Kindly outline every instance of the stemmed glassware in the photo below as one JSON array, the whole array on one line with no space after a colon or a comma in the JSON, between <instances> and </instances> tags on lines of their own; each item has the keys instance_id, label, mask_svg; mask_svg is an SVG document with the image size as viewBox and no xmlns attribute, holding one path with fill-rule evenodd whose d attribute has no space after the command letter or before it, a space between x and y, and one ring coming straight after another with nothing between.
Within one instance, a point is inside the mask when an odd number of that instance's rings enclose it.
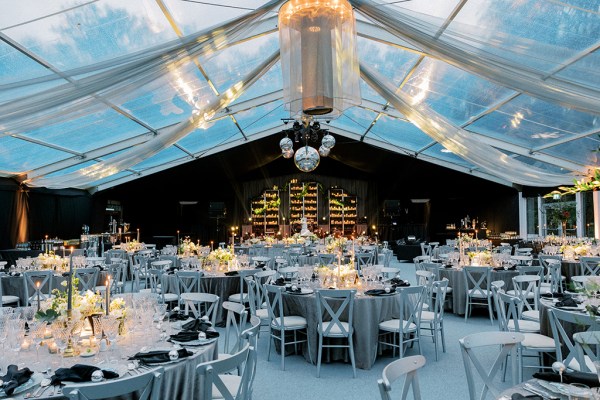
<instances>
[{"instance_id":1,"label":"stemmed glassware","mask_svg":"<svg viewBox=\"0 0 600 400\"><path fill-rule=\"evenodd\" d=\"M29 336L35 347L36 355L36 364L40 364L39 352L39 348L41 344L44 339L46 330L46 322L38 321L28 322L29 328Z\"/></svg>"},{"instance_id":2,"label":"stemmed glassware","mask_svg":"<svg viewBox=\"0 0 600 400\"><path fill-rule=\"evenodd\" d=\"M69 329L64 322L60 321L55 321L51 326L51 330L55 345L56 345L59 355L63 355L64 360L64 352L68 345L70 334ZM61 361L61 368L63 365L63 361Z\"/></svg>"},{"instance_id":3,"label":"stemmed glassware","mask_svg":"<svg viewBox=\"0 0 600 400\"><path fill-rule=\"evenodd\" d=\"M117 340L119 333L119 326L121 321L111 316L107 316L102 318L102 324L104 332L107 337L110 344L110 350L112 355L112 359L116 357L117 344Z\"/></svg>"}]
</instances>

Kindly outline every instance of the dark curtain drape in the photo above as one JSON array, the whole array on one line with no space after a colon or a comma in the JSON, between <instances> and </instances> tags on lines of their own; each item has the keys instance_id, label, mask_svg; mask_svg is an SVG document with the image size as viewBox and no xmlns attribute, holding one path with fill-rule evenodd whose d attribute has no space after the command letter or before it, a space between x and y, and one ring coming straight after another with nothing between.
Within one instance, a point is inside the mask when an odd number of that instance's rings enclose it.
<instances>
[{"instance_id":1,"label":"dark curtain drape","mask_svg":"<svg viewBox=\"0 0 600 400\"><path fill-rule=\"evenodd\" d=\"M12 211L11 232L11 247L16 247L17 243L23 243L29 241L29 230L28 221L29 213L28 192L25 188L21 187L14 194L14 198Z\"/></svg>"},{"instance_id":2,"label":"dark curtain drape","mask_svg":"<svg viewBox=\"0 0 600 400\"><path fill-rule=\"evenodd\" d=\"M6 179L0 179L0 210L3 210L0 213L0 249L12 248L14 244L13 233L14 207L15 199L15 193L18 189L18 185L14 181Z\"/></svg>"}]
</instances>

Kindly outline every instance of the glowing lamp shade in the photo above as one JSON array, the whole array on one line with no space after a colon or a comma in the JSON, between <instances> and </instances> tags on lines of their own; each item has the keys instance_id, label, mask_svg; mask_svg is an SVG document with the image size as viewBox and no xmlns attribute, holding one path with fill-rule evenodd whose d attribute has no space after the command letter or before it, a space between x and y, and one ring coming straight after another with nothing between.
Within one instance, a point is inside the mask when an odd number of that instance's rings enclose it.
<instances>
[{"instance_id":1,"label":"glowing lamp shade","mask_svg":"<svg viewBox=\"0 0 600 400\"><path fill-rule=\"evenodd\" d=\"M342 0L309 1L305 0L290 0L279 9L279 25L280 49L284 88L284 101L292 116L311 115L326 115L330 118L336 118L346 109L361 103L359 83L359 66L356 47L356 34L354 14L348 1Z\"/></svg>"}]
</instances>

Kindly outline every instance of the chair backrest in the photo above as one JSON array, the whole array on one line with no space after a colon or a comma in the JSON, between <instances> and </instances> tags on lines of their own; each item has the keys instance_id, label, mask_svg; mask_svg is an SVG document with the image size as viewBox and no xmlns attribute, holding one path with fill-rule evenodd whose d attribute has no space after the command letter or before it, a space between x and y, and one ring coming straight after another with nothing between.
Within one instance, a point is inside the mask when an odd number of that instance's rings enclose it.
<instances>
[{"instance_id":1,"label":"chair backrest","mask_svg":"<svg viewBox=\"0 0 600 400\"><path fill-rule=\"evenodd\" d=\"M424 302L431 306L433 284L435 280L435 274L432 272L424 270L417 270L416 275L417 285L425 287L425 294L426 298Z\"/></svg>"},{"instance_id":2,"label":"chair backrest","mask_svg":"<svg viewBox=\"0 0 600 400\"><path fill-rule=\"evenodd\" d=\"M443 320L444 312L444 306L447 293L448 289L449 279L445 278L439 281L435 281L432 286L433 303L430 310L434 312L434 321L439 321Z\"/></svg>"},{"instance_id":3,"label":"chair backrest","mask_svg":"<svg viewBox=\"0 0 600 400\"><path fill-rule=\"evenodd\" d=\"M587 328L586 331L595 331L600 330L600 323L592 316L585 314L578 314L563 310L553 308L548 310L548 315L556 350L557 360L564 360L564 365L569 365L576 357L577 352L573 343L571 333L565 329L564 322L578 325L579 329ZM561 344L565 346L568 353L566 357L563 357Z\"/></svg>"},{"instance_id":4,"label":"chair backrest","mask_svg":"<svg viewBox=\"0 0 600 400\"><path fill-rule=\"evenodd\" d=\"M434 277L436 281L442 280L440 278L440 269L442 268L442 264L436 263L425 262L421 264L422 270L428 271L434 274Z\"/></svg>"},{"instance_id":5,"label":"chair backrest","mask_svg":"<svg viewBox=\"0 0 600 400\"><path fill-rule=\"evenodd\" d=\"M359 272L360 273L364 267L369 266L373 264L373 253L357 253L356 256L356 267Z\"/></svg>"},{"instance_id":6,"label":"chair backrest","mask_svg":"<svg viewBox=\"0 0 600 400\"><path fill-rule=\"evenodd\" d=\"M579 364L581 372L592 372L586 362L586 356L589 357L592 362L600 360L600 331L589 331L585 332L573 333L573 338L575 343L576 353L576 358Z\"/></svg>"},{"instance_id":7,"label":"chair backrest","mask_svg":"<svg viewBox=\"0 0 600 400\"><path fill-rule=\"evenodd\" d=\"M53 272L49 270L40 270L36 271L26 271L23 273L25 286L25 297L28 302L37 302L38 294L41 302L49 298L50 298L53 287Z\"/></svg>"},{"instance_id":8,"label":"chair backrest","mask_svg":"<svg viewBox=\"0 0 600 400\"><path fill-rule=\"evenodd\" d=\"M539 296L539 285L541 280L538 275L519 275L512 278L515 295L523 301L521 306L529 310L538 310ZM533 303L530 301L533 300Z\"/></svg>"},{"instance_id":9,"label":"chair backrest","mask_svg":"<svg viewBox=\"0 0 600 400\"><path fill-rule=\"evenodd\" d=\"M332 264L335 260L335 254L331 253L319 253L318 255L319 263L322 265L328 265Z\"/></svg>"},{"instance_id":10,"label":"chair backrest","mask_svg":"<svg viewBox=\"0 0 600 400\"><path fill-rule=\"evenodd\" d=\"M160 367L137 375L133 375L114 380L109 380L97 383L85 383L69 384L63 388L63 395L69 399L74 400L90 400L112 398L131 394L138 393L137 399L142 400L157 400L161 399L161 395L160 391L164 372L164 368Z\"/></svg>"},{"instance_id":11,"label":"chair backrest","mask_svg":"<svg viewBox=\"0 0 600 400\"><path fill-rule=\"evenodd\" d=\"M76 268L74 271L74 277L78 279L81 286L81 294L88 290L95 291L95 288L97 285L98 276L99 272L98 268L91 267L93 268Z\"/></svg>"},{"instance_id":12,"label":"chair backrest","mask_svg":"<svg viewBox=\"0 0 600 400\"><path fill-rule=\"evenodd\" d=\"M317 316L320 316L317 330L324 336L331 336L333 331L336 336L351 337L353 330L353 319L354 297L357 290L345 290L323 289L316 292L316 304ZM328 299L344 299L341 303L332 304ZM347 311L346 316L347 328L342 323L342 316ZM324 328L324 322L330 321L326 328Z\"/></svg>"},{"instance_id":13,"label":"chair backrest","mask_svg":"<svg viewBox=\"0 0 600 400\"><path fill-rule=\"evenodd\" d=\"M542 267L546 268L550 267L548 265L548 261L551 260L558 260L560 263L562 260L562 256L560 255L553 255L539 254L538 257L539 262Z\"/></svg>"},{"instance_id":14,"label":"chair backrest","mask_svg":"<svg viewBox=\"0 0 600 400\"><path fill-rule=\"evenodd\" d=\"M400 269L395 267L384 267L376 265L372 267L375 268L375 273L380 273L381 275L384 280L389 280L399 276L400 274ZM367 275L369 275L365 273L366 269L363 272L363 276Z\"/></svg>"},{"instance_id":15,"label":"chair backrest","mask_svg":"<svg viewBox=\"0 0 600 400\"><path fill-rule=\"evenodd\" d=\"M163 276L165 275L165 271L162 269L148 269L147 271L150 293L159 294L159 292L164 303L164 291L160 290L161 287L164 288L163 281Z\"/></svg>"},{"instance_id":16,"label":"chair backrest","mask_svg":"<svg viewBox=\"0 0 600 400\"><path fill-rule=\"evenodd\" d=\"M472 294L481 297L485 298L490 296L491 272L491 267L463 267L463 273L467 294L471 287L473 290Z\"/></svg>"},{"instance_id":17,"label":"chair backrest","mask_svg":"<svg viewBox=\"0 0 600 400\"><path fill-rule=\"evenodd\" d=\"M495 376L500 369L508 354L510 353L512 380L512 384L516 385L518 381L517 352L517 345L524 340L524 335L517 332L483 332L465 336L459 340L465 370L467 379L470 400L477 400L474 375L476 371L484 385L479 399L484 400L489 391L493 398L499 398L500 390L494 385L493 380ZM500 351L492 364L491 368L484 366L474 350L483 347L489 347L496 348L499 344L501 347Z\"/></svg>"},{"instance_id":18,"label":"chair backrest","mask_svg":"<svg viewBox=\"0 0 600 400\"><path fill-rule=\"evenodd\" d=\"M283 307L282 292L286 290L284 286L269 285L265 285L264 288L265 288L268 311L271 325L274 329L279 330L283 329L283 322L284 312Z\"/></svg>"},{"instance_id":19,"label":"chair backrest","mask_svg":"<svg viewBox=\"0 0 600 400\"><path fill-rule=\"evenodd\" d=\"M412 287L399 287L395 290L400 294L397 296L400 307L399 308L399 334L400 336L404 335L405 328L409 327L411 323L416 325L417 330L416 337L419 337L421 313L423 304L426 294L426 288L423 286L416 286Z\"/></svg>"},{"instance_id":20,"label":"chair backrest","mask_svg":"<svg viewBox=\"0 0 600 400\"><path fill-rule=\"evenodd\" d=\"M106 266L106 270L110 278L110 288L106 288L112 292L110 293L115 293L119 291L119 283L123 282L125 269L123 264L120 263L116 264L110 264Z\"/></svg>"},{"instance_id":21,"label":"chair backrest","mask_svg":"<svg viewBox=\"0 0 600 400\"><path fill-rule=\"evenodd\" d=\"M195 301L198 305L198 315L195 317L199 317L203 315L207 316L214 327L216 323L217 312L220 298L217 295L208 293L200 293L196 296Z\"/></svg>"},{"instance_id":22,"label":"chair backrest","mask_svg":"<svg viewBox=\"0 0 600 400\"><path fill-rule=\"evenodd\" d=\"M520 310L523 302L521 298L509 295L502 291L497 291L495 295L497 299L496 307L497 315L501 331L507 331L511 330L513 331L520 332L519 320L520 320ZM513 320L513 328L509 329L509 321Z\"/></svg>"},{"instance_id":23,"label":"chair backrest","mask_svg":"<svg viewBox=\"0 0 600 400\"><path fill-rule=\"evenodd\" d=\"M164 259L166 260L160 260L150 261L150 264L153 269L165 269L163 270L169 269L172 265L172 261L170 260Z\"/></svg>"},{"instance_id":24,"label":"chair backrest","mask_svg":"<svg viewBox=\"0 0 600 400\"><path fill-rule=\"evenodd\" d=\"M203 363L199 364L196 368L198 375L203 378L202 391L199 397L202 399L213 399L213 391L217 391L224 400L249 400L251 395L256 365L256 351L247 344L243 349L235 353L229 357ZM242 377L239 386L234 385L238 390L234 393L231 392L232 387L230 387L224 382L223 377L227 377L226 373L237 369L242 372Z\"/></svg>"},{"instance_id":25,"label":"chair backrest","mask_svg":"<svg viewBox=\"0 0 600 400\"><path fill-rule=\"evenodd\" d=\"M416 400L421 400L420 390L418 381L417 370L425 365L426 359L420 354L415 356L406 357L392 362L383 369L382 378L377 381L382 400L392 400L390 393L392 389L391 384L404 376L402 388L401 400L406 400L411 385L413 390L413 398Z\"/></svg>"},{"instance_id":26,"label":"chair backrest","mask_svg":"<svg viewBox=\"0 0 600 400\"><path fill-rule=\"evenodd\" d=\"M432 249L431 245L426 244L424 243L420 243L421 251L422 256L429 256L430 258Z\"/></svg>"},{"instance_id":27,"label":"chair backrest","mask_svg":"<svg viewBox=\"0 0 600 400\"><path fill-rule=\"evenodd\" d=\"M600 257L580 257L581 275L589 275L596 276L600 275Z\"/></svg>"},{"instance_id":28,"label":"chair backrest","mask_svg":"<svg viewBox=\"0 0 600 400\"><path fill-rule=\"evenodd\" d=\"M118 258L124 260L128 259L127 258L127 252L124 250L118 250L112 249L105 252L106 263L112 263L111 259L114 258Z\"/></svg>"},{"instance_id":29,"label":"chair backrest","mask_svg":"<svg viewBox=\"0 0 600 400\"><path fill-rule=\"evenodd\" d=\"M279 268L278 272L282 278L283 277L285 281L290 281L297 278L298 276L298 271L299 273L298 267L291 266L287 267Z\"/></svg>"},{"instance_id":30,"label":"chair backrest","mask_svg":"<svg viewBox=\"0 0 600 400\"><path fill-rule=\"evenodd\" d=\"M261 321L259 317L252 315L249 320L250 327L246 328L241 334L241 338L246 342L256 349L260 327Z\"/></svg>"},{"instance_id":31,"label":"chair backrest","mask_svg":"<svg viewBox=\"0 0 600 400\"><path fill-rule=\"evenodd\" d=\"M517 270L519 275L536 275L540 277L540 283L544 278L544 268L541 266L530 266L518 265L517 264L516 269Z\"/></svg>"},{"instance_id":32,"label":"chair backrest","mask_svg":"<svg viewBox=\"0 0 600 400\"><path fill-rule=\"evenodd\" d=\"M177 271L175 273L177 281L177 294L188 293L197 293L201 292L201 288L200 284L202 273L198 271Z\"/></svg>"},{"instance_id":33,"label":"chair backrest","mask_svg":"<svg viewBox=\"0 0 600 400\"><path fill-rule=\"evenodd\" d=\"M241 303L225 301L222 306L224 310L227 310L224 350L226 353L231 354L236 353L241 348L242 340L242 331L246 324L247 317L247 313L244 305ZM233 332L235 340L230 345L230 337Z\"/></svg>"},{"instance_id":34,"label":"chair backrest","mask_svg":"<svg viewBox=\"0 0 600 400\"><path fill-rule=\"evenodd\" d=\"M259 272L259 269L242 269L238 270L238 272L239 277L240 281L240 300L242 303L244 302L245 294L247 291L245 288L245 278L251 276L252 276Z\"/></svg>"}]
</instances>

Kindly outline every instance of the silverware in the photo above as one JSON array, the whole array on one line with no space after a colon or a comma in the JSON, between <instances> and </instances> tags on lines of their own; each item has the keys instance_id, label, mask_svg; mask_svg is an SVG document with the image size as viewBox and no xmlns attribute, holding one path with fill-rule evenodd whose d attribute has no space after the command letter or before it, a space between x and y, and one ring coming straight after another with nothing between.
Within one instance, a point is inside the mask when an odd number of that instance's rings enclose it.
<instances>
[{"instance_id":1,"label":"silverware","mask_svg":"<svg viewBox=\"0 0 600 400\"><path fill-rule=\"evenodd\" d=\"M525 390L530 391L530 392L541 396L546 399L555 400L559 400L560 398L555 396L544 390L536 387L526 382L523 386Z\"/></svg>"}]
</instances>

